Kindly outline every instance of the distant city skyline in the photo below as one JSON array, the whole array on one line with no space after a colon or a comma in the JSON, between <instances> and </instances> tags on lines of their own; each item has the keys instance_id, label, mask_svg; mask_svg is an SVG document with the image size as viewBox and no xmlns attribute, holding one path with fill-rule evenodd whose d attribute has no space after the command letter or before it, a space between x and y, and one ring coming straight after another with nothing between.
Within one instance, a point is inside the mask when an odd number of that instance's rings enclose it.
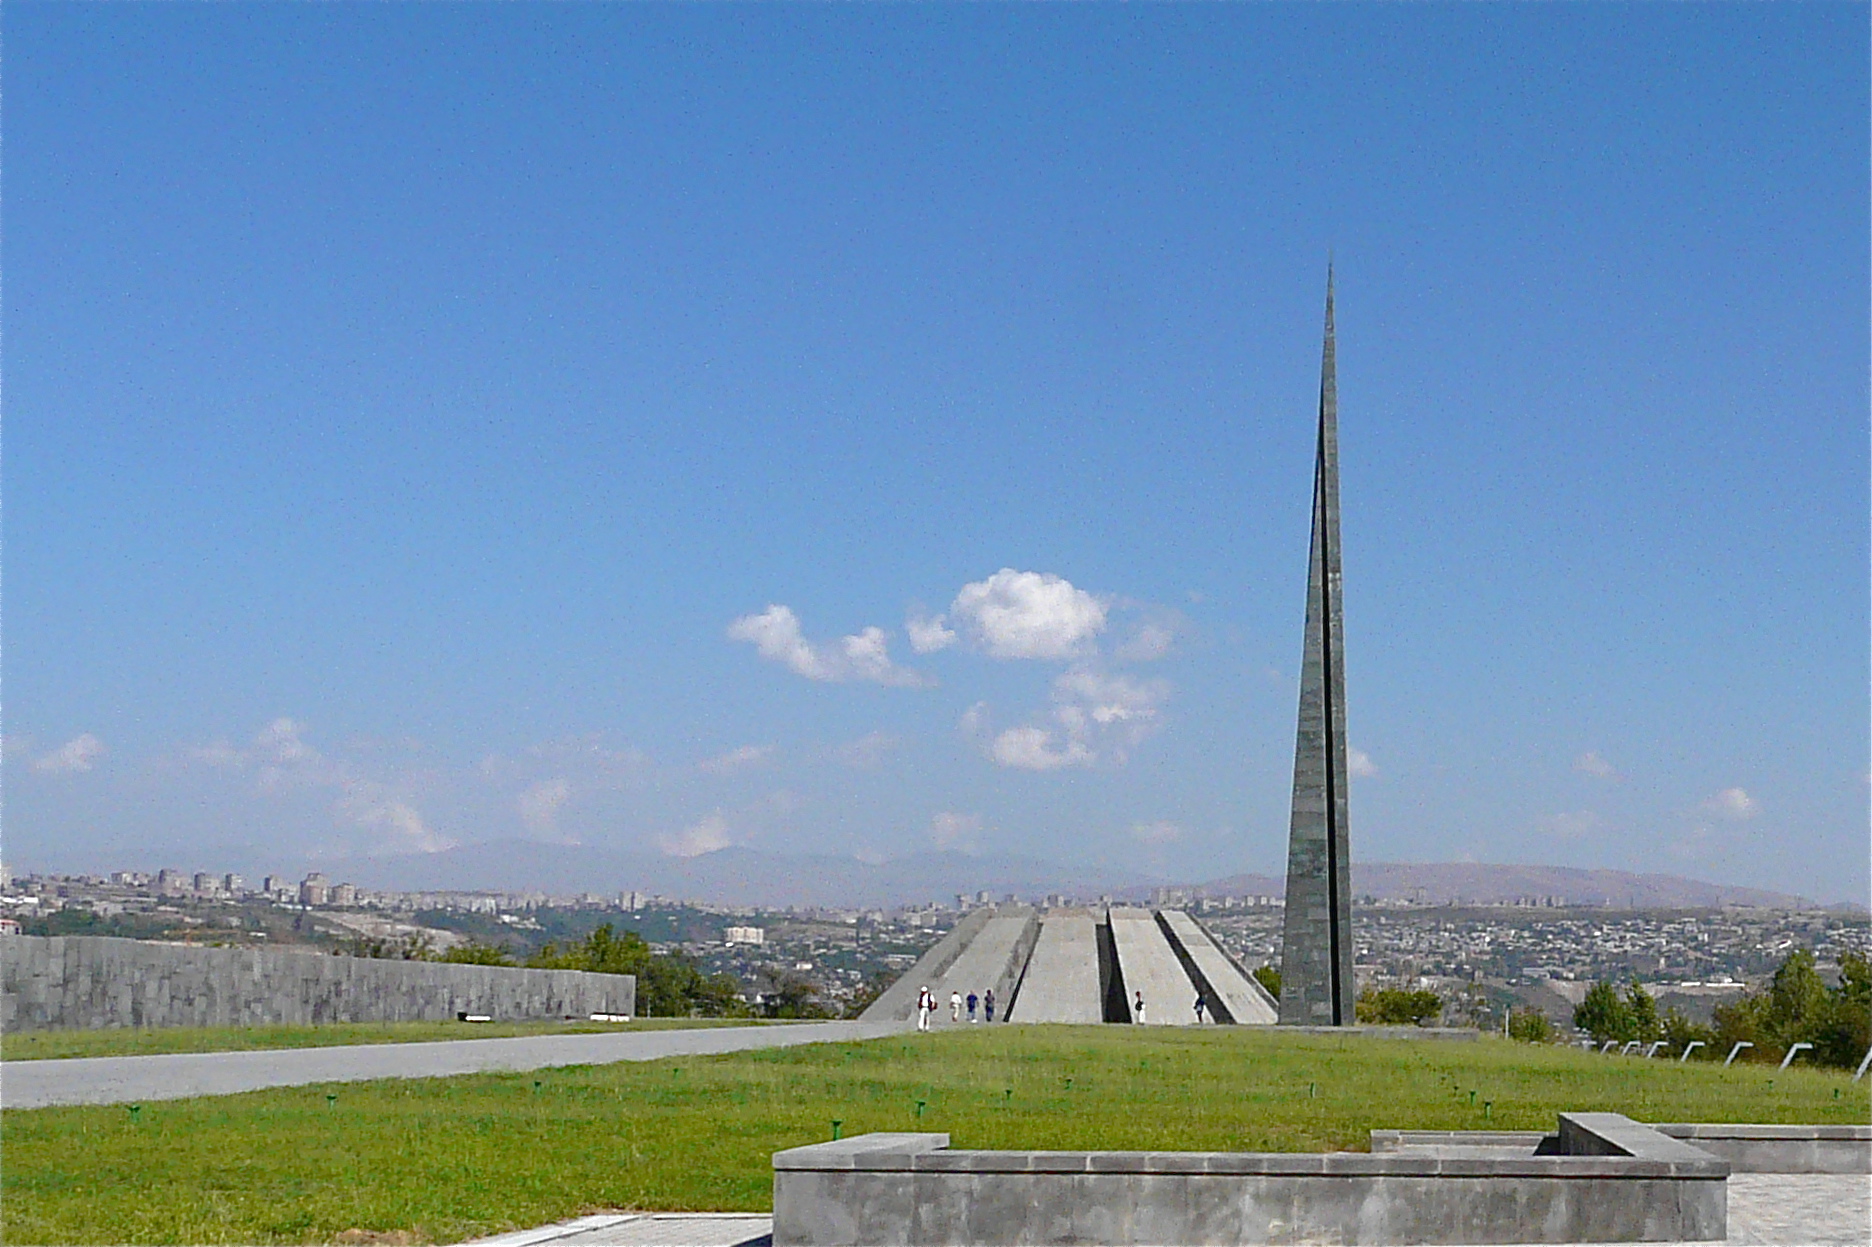
<instances>
[{"instance_id":1,"label":"distant city skyline","mask_svg":"<svg viewBox=\"0 0 1872 1247\"><path fill-rule=\"evenodd\" d=\"M728 846L879 861L946 849L1187 881L1282 869L1287 834L1324 264L1336 261L1348 728L1355 860L1515 862L1666 873L1863 903L1872 891L1868 628L1868 33L1862 7L1393 7L1140 10L11 6L0 13L6 45L4 860L8 866L214 867L217 847L264 846L287 861L368 862L513 839L687 859Z\"/></svg>"}]
</instances>

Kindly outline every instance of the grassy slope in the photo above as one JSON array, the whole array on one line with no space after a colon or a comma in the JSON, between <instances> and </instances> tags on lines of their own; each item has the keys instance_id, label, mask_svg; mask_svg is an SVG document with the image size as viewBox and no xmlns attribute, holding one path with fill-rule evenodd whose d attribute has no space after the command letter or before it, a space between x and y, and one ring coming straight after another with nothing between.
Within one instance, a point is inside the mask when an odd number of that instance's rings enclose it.
<instances>
[{"instance_id":1,"label":"grassy slope","mask_svg":"<svg viewBox=\"0 0 1872 1247\"><path fill-rule=\"evenodd\" d=\"M1551 1129L1559 1109L1611 1109L1646 1120L1867 1122L1869 1086L1829 1072L1648 1062L1508 1044L1354 1039L1228 1028L1195 1032L1105 1027L1001 1027L888 1040L506 1075L304 1088L146 1105L135 1121L123 1107L5 1112L0 1236L6 1243L323 1242L345 1229L406 1230L438 1243L546 1222L596 1208L759 1210L770 1207L772 1151L829 1137L833 1117L847 1133L918 1128L951 1132L954 1147L1285 1150L1364 1148L1371 1127Z\"/></svg>"},{"instance_id":2,"label":"grassy slope","mask_svg":"<svg viewBox=\"0 0 1872 1247\"><path fill-rule=\"evenodd\" d=\"M642 1018L627 1024L552 1021L472 1024L456 1022L366 1023L200 1028L120 1029L11 1033L0 1036L0 1061L315 1047L361 1044L421 1042L548 1034L597 1033L706 1026L755 1024L746 1020Z\"/></svg>"}]
</instances>

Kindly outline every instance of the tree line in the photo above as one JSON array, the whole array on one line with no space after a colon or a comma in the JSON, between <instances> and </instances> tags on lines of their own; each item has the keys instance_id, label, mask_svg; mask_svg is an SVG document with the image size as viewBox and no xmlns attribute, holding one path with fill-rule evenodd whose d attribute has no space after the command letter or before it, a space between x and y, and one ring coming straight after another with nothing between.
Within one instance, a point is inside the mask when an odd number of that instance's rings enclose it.
<instances>
[{"instance_id":1,"label":"tree line","mask_svg":"<svg viewBox=\"0 0 1872 1247\"><path fill-rule=\"evenodd\" d=\"M1612 982L1602 981L1591 987L1573 1013L1573 1026L1599 1042L1663 1042L1672 1053L1682 1054L1692 1042L1701 1042L1698 1059L1724 1059L1738 1041L1754 1045L1744 1050L1747 1059L1779 1061L1794 1043L1812 1043L1811 1058L1818 1064L1842 1068L1855 1068L1872 1046L1872 962L1852 954L1841 956L1839 984L1830 987L1819 973L1811 950L1796 949L1782 962L1766 989L1715 1007L1711 1025L1695 1022L1673 1007L1659 1012L1655 999L1634 979L1622 994Z\"/></svg>"}]
</instances>

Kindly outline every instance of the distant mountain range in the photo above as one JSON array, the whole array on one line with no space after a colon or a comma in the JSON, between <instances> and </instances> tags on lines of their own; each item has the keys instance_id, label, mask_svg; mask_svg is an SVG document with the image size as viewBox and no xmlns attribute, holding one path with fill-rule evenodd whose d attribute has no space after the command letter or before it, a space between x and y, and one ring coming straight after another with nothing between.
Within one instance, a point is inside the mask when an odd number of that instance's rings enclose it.
<instances>
[{"instance_id":1,"label":"distant mountain range","mask_svg":"<svg viewBox=\"0 0 1872 1247\"><path fill-rule=\"evenodd\" d=\"M437 853L324 861L266 859L254 848L201 854L200 860L218 870L237 869L256 879L264 871L299 874L311 868L370 889L541 892L554 895L595 894L612 897L625 890L714 904L772 907L883 907L953 901L957 894L1037 898L1054 893L1144 901L1160 886L1199 889L1207 895L1283 895L1283 878L1250 872L1198 883L1174 884L1133 872L1011 856L932 852L876 863L829 855L784 854L734 847L689 858L532 842L504 841L465 846ZM1739 905L1791 908L1811 903L1791 894L1660 874L1531 865L1354 862L1354 895L1429 903L1488 903L1551 897L1573 904L1655 908Z\"/></svg>"},{"instance_id":2,"label":"distant mountain range","mask_svg":"<svg viewBox=\"0 0 1872 1247\"><path fill-rule=\"evenodd\" d=\"M1444 904L1512 902L1521 898L1558 898L1570 904L1649 908L1692 908L1731 905L1796 908L1812 904L1803 897L1762 889L1713 883L1671 875L1547 866L1464 863L1371 863L1354 861L1351 871L1354 896ZM1242 874L1200 885L1207 895L1282 894L1285 880L1258 874Z\"/></svg>"}]
</instances>

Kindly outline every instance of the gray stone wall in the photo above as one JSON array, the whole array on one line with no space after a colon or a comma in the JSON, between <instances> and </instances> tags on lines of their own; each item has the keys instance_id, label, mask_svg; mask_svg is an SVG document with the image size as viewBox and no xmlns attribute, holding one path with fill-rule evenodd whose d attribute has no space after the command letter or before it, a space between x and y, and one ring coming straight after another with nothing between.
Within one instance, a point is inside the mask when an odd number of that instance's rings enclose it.
<instances>
[{"instance_id":1,"label":"gray stone wall","mask_svg":"<svg viewBox=\"0 0 1872 1247\"><path fill-rule=\"evenodd\" d=\"M1728 1163L1614 1114L1562 1114L1560 1136L1585 1150L1542 1155L1524 1137L1489 1137L1484 1146L1415 1145L1384 1154L1298 1154L950 1151L944 1134L874 1134L776 1153L773 1240L776 1247L992 1247L1039 1243L1099 1244L1105 1247L1271 1243L1474 1244L1721 1240L1726 1236Z\"/></svg>"},{"instance_id":2,"label":"gray stone wall","mask_svg":"<svg viewBox=\"0 0 1872 1247\"><path fill-rule=\"evenodd\" d=\"M635 1013L635 978L581 972L370 959L282 949L204 948L95 937L50 938L0 935L0 1030L23 1030L423 1021L453 1020L462 1011L507 1020Z\"/></svg>"}]
</instances>

